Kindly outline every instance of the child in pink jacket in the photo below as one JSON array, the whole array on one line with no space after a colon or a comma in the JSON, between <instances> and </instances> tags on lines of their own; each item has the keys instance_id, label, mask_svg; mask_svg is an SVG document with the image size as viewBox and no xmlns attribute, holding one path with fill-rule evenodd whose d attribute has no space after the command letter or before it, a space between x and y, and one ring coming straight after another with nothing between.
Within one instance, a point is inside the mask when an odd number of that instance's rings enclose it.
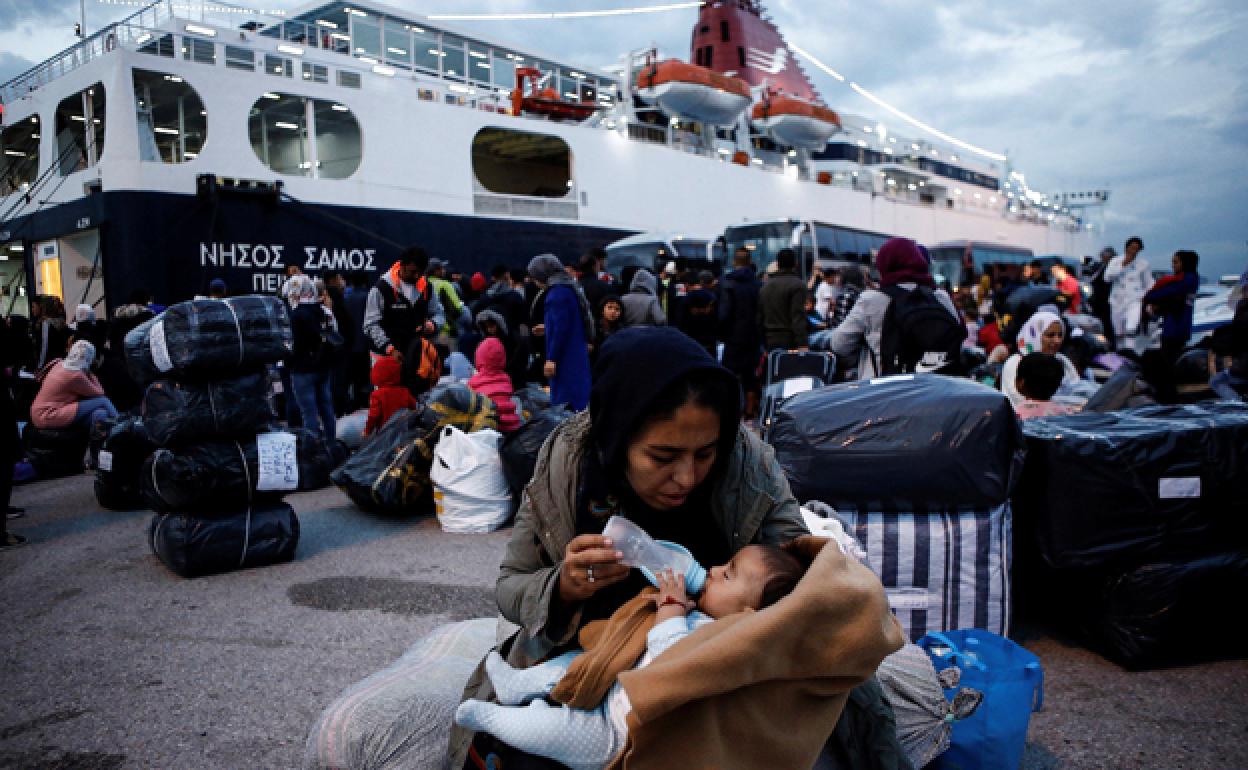
<instances>
[{"instance_id":1,"label":"child in pink jacket","mask_svg":"<svg viewBox=\"0 0 1248 770\"><path fill-rule=\"evenodd\" d=\"M521 421L516 412L516 405L512 397L513 393L511 380L505 370L506 354L502 341L496 337L488 337L479 344L475 354L475 365L478 373L468 380L469 387L474 391L489 397L495 404L499 418L499 431L505 434L512 432L520 427Z\"/></svg>"},{"instance_id":2,"label":"child in pink jacket","mask_svg":"<svg viewBox=\"0 0 1248 770\"><path fill-rule=\"evenodd\" d=\"M95 347L89 342L82 340L74 343L66 357L47 366L37 395L31 407L31 421L37 429L60 429L72 427L82 427L89 430L98 420L117 417L117 411L105 394L91 367L95 359Z\"/></svg>"}]
</instances>

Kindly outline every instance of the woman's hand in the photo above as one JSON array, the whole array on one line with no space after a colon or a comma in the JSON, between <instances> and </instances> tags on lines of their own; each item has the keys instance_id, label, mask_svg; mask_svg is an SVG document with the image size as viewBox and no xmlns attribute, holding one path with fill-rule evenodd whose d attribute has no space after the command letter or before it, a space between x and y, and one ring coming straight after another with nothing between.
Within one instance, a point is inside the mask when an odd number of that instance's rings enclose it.
<instances>
[{"instance_id":1,"label":"woman's hand","mask_svg":"<svg viewBox=\"0 0 1248 770\"><path fill-rule=\"evenodd\" d=\"M628 576L630 568L618 562L624 555L615 550L611 540L601 535L579 535L567 545L559 576L559 596L566 602L584 601L603 588L619 582Z\"/></svg>"},{"instance_id":2,"label":"woman's hand","mask_svg":"<svg viewBox=\"0 0 1248 770\"><path fill-rule=\"evenodd\" d=\"M548 379L555 377L557 370L557 363L549 360L544 363L543 370L544 376Z\"/></svg>"},{"instance_id":3,"label":"woman's hand","mask_svg":"<svg viewBox=\"0 0 1248 770\"><path fill-rule=\"evenodd\" d=\"M544 336L544 324L539 324L532 326L530 332L532 336L537 336L539 337Z\"/></svg>"}]
</instances>

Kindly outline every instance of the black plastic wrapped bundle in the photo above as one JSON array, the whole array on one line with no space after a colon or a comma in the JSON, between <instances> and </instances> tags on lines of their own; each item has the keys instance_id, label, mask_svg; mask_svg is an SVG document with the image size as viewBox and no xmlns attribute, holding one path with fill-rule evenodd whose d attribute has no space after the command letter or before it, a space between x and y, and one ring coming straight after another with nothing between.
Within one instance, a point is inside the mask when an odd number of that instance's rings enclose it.
<instances>
[{"instance_id":1,"label":"black plastic wrapped bundle","mask_svg":"<svg viewBox=\"0 0 1248 770\"><path fill-rule=\"evenodd\" d=\"M538 453L548 436L563 422L572 416L571 412L562 407L545 410L534 415L517 430L506 437L500 452L504 472L513 495L520 495L531 479L535 468Z\"/></svg>"},{"instance_id":2,"label":"black plastic wrapped bundle","mask_svg":"<svg viewBox=\"0 0 1248 770\"><path fill-rule=\"evenodd\" d=\"M415 410L404 410L397 413L332 474L332 482L342 488L355 503L364 510L397 515L427 512L432 508L432 485L429 475L435 449L443 428L449 425L466 432L497 428L497 413L491 399L459 384L434 388Z\"/></svg>"},{"instance_id":3,"label":"black plastic wrapped bundle","mask_svg":"<svg viewBox=\"0 0 1248 770\"><path fill-rule=\"evenodd\" d=\"M769 438L798 500L818 500L834 506L866 510L925 510L932 507L992 508L1006 502L1021 469L1025 453L1020 426L1004 394L970 380L924 374L895 376L822 388L794 396L779 409Z\"/></svg>"},{"instance_id":4,"label":"black plastic wrapped bundle","mask_svg":"<svg viewBox=\"0 0 1248 770\"><path fill-rule=\"evenodd\" d=\"M1081 575L1070 583L1071 596L1079 596L1078 625L1090 644L1115 661L1131 669L1159 667L1223 657L1238 658L1245 654L1245 643L1240 633L1211 631L1209 620L1226 614L1228 597L1243 596L1248 590L1248 553L1241 547L1235 550L1154 562L1098 576Z\"/></svg>"},{"instance_id":5,"label":"black plastic wrapped bundle","mask_svg":"<svg viewBox=\"0 0 1248 770\"><path fill-rule=\"evenodd\" d=\"M145 506L140 488L140 477L144 462L155 450L155 446L151 441L140 418L128 415L114 420L101 421L97 426L96 433L92 438L91 453L96 474L94 486L97 501L101 506L114 510L134 510Z\"/></svg>"},{"instance_id":6,"label":"black plastic wrapped bundle","mask_svg":"<svg viewBox=\"0 0 1248 770\"><path fill-rule=\"evenodd\" d=\"M213 379L282 360L290 355L293 341L287 304L275 297L254 295L218 300L193 300L173 305L159 316L135 328L125 338L126 359L131 375L141 384L167 377L191 380Z\"/></svg>"},{"instance_id":7,"label":"black plastic wrapped bundle","mask_svg":"<svg viewBox=\"0 0 1248 770\"><path fill-rule=\"evenodd\" d=\"M295 512L288 504L278 501L220 515L198 515L190 513L167 513L154 516L150 525L149 540L153 551L169 569L184 577L193 577L286 562L293 559L298 545L300 526Z\"/></svg>"},{"instance_id":8,"label":"black plastic wrapped bundle","mask_svg":"<svg viewBox=\"0 0 1248 770\"><path fill-rule=\"evenodd\" d=\"M22 434L24 452L40 479L47 479L80 474L84 469L90 436L85 428L71 427L57 429L49 428L38 428L28 422Z\"/></svg>"},{"instance_id":9,"label":"black plastic wrapped bundle","mask_svg":"<svg viewBox=\"0 0 1248 770\"><path fill-rule=\"evenodd\" d=\"M1026 468L1014 500L1021 521L1034 531L1041 555L1049 566L1059 569L1111 566L1131 567L1146 559L1168 559L1192 552L1235 545L1248 549L1248 405L1231 402L1206 402L1196 405L1147 407L1100 414L1087 413L1029 420L1025 425L1029 453Z\"/></svg>"},{"instance_id":10,"label":"black plastic wrapped bundle","mask_svg":"<svg viewBox=\"0 0 1248 770\"><path fill-rule=\"evenodd\" d=\"M168 446L206 440L253 435L269 427L277 418L272 401L271 387L267 371L259 370L244 376L201 383L186 383L169 380L157 380L146 389L141 408L147 432L158 446Z\"/></svg>"},{"instance_id":11,"label":"black plastic wrapped bundle","mask_svg":"<svg viewBox=\"0 0 1248 770\"><path fill-rule=\"evenodd\" d=\"M256 435L249 439L227 442L207 442L176 449L158 449L144 464L140 480L142 494L149 507L157 511L216 511L237 509L258 501L274 501L289 492L317 489L328 485L334 462L329 449L321 439L304 430ZM273 460L272 452L263 452L260 445L272 442L279 450L293 437L294 445L287 454L285 465ZM262 453L270 460L263 461Z\"/></svg>"}]
</instances>

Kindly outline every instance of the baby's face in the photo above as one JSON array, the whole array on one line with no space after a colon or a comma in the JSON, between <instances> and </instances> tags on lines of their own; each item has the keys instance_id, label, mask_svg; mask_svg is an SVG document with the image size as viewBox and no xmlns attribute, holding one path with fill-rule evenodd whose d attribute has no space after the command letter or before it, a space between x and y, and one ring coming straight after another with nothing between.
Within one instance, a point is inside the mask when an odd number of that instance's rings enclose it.
<instances>
[{"instance_id":1,"label":"baby's face","mask_svg":"<svg viewBox=\"0 0 1248 770\"><path fill-rule=\"evenodd\" d=\"M761 549L753 546L748 546L736 554L727 564L713 567L709 570L704 590L698 601L699 610L714 618L719 618L748 609L758 609L761 604L763 589L767 574L761 555Z\"/></svg>"}]
</instances>

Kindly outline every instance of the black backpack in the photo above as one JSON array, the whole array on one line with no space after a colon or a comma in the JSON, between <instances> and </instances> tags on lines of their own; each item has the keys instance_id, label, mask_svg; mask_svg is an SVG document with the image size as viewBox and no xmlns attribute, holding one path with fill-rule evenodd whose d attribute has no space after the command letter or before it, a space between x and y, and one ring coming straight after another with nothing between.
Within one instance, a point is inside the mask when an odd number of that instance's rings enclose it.
<instances>
[{"instance_id":1,"label":"black backpack","mask_svg":"<svg viewBox=\"0 0 1248 770\"><path fill-rule=\"evenodd\" d=\"M881 289L891 300L884 319L877 373L882 376L919 372L955 374L959 366L961 346L966 336L966 327L941 302L930 287L917 286L912 291L892 285Z\"/></svg>"}]
</instances>

